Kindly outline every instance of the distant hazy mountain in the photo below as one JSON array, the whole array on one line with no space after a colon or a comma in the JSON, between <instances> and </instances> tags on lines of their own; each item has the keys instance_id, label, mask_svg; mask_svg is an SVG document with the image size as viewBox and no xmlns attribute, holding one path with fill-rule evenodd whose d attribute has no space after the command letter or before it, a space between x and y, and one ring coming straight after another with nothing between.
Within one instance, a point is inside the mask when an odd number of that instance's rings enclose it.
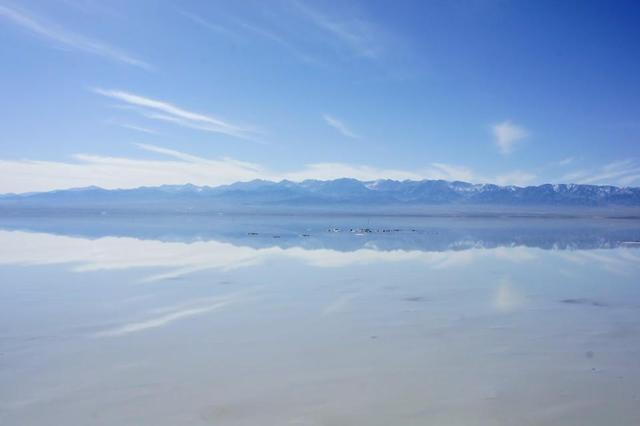
<instances>
[{"instance_id":1,"label":"distant hazy mountain","mask_svg":"<svg viewBox=\"0 0 640 426\"><path fill-rule=\"evenodd\" d=\"M354 206L365 207L405 207L449 205L522 206L640 206L640 188L570 184L544 185L523 187L486 184L473 184L459 181L451 182L442 180L400 181L389 180L363 181L347 178L326 181L308 180L301 182L282 181L276 182L257 180L216 187L185 185L169 185L118 190L109 190L93 187L24 194L7 194L0 197L0 206L27 207L137 208L142 207L183 210L234 207L314 207L330 208Z\"/></svg>"}]
</instances>

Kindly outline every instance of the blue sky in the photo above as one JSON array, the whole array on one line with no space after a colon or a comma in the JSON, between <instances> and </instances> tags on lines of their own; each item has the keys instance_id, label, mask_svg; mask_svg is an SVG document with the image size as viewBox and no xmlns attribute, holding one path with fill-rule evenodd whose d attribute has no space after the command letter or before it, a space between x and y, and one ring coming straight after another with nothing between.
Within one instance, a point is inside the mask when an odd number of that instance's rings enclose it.
<instances>
[{"instance_id":1,"label":"blue sky","mask_svg":"<svg viewBox=\"0 0 640 426\"><path fill-rule=\"evenodd\" d=\"M434 178L523 185L548 182L640 185L640 3L608 0L579 2L483 0L455 1L248 1L228 2L200 1L150 2L71 0L29 2L0 0L0 115L0 192L20 192L97 185L109 188L187 183L214 185L255 178L300 180L307 178L413 179Z\"/></svg>"}]
</instances>

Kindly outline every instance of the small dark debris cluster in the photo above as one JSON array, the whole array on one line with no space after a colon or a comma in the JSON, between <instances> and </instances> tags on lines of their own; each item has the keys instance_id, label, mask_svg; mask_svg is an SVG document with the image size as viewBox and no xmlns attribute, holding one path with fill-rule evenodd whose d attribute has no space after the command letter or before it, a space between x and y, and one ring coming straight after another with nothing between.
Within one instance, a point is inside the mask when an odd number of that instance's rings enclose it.
<instances>
[{"instance_id":1,"label":"small dark debris cluster","mask_svg":"<svg viewBox=\"0 0 640 426\"><path fill-rule=\"evenodd\" d=\"M602 302L596 300L585 298L568 298L570 299L565 299L561 300L561 303L576 305L583 305L599 307L604 307L608 306L608 305Z\"/></svg>"},{"instance_id":2,"label":"small dark debris cluster","mask_svg":"<svg viewBox=\"0 0 640 426\"><path fill-rule=\"evenodd\" d=\"M387 233L400 232L403 230L397 228L393 229L389 229L385 228L381 229L361 228L349 228L348 232L353 233L361 234L370 233ZM328 228L327 232L339 233L340 232L347 232L347 231L339 228ZM416 232L416 229L411 229L411 232Z\"/></svg>"}]
</instances>

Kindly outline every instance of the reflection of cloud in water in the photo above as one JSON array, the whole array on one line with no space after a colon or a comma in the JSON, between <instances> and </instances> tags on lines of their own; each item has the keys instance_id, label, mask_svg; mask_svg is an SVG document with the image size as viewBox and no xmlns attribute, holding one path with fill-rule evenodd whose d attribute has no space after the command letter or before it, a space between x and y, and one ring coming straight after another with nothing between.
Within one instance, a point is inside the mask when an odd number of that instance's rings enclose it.
<instances>
[{"instance_id":1,"label":"reflection of cloud in water","mask_svg":"<svg viewBox=\"0 0 640 426\"><path fill-rule=\"evenodd\" d=\"M150 267L171 268L170 272L154 275L145 280L152 281L173 278L204 269L228 270L261 264L267 260L279 258L297 260L314 267L332 268L379 263L414 261L422 263L436 269L445 269L469 264L480 258L489 257L516 262L534 259L536 255L524 247L429 252L416 250L397 250L381 251L369 248L346 252L328 249L307 249L299 247L285 248L278 247L256 248L212 241L189 243L155 241L130 238L108 237L92 240L47 234L20 232L0 231L0 264L11 264L35 265L69 263L78 264L72 269L77 272Z\"/></svg>"},{"instance_id":2,"label":"reflection of cloud in water","mask_svg":"<svg viewBox=\"0 0 640 426\"><path fill-rule=\"evenodd\" d=\"M66 236L16 231L0 231L0 264L42 265L68 263L76 264L73 270L77 272L137 268L166 268L167 272L160 273L147 277L144 281L154 281L175 278L198 271L209 269L229 270L262 264L268 260L287 259L299 261L314 267L329 268L411 261L421 263L433 269L446 269L468 265L485 258L508 262L528 262L534 260L541 254L541 250L518 246L514 247L476 248L465 250L435 251L406 250L398 249L382 251L371 247L348 251L341 251L330 249L310 249L299 247L284 248L276 246L261 248L235 245L211 240L189 243L138 239L126 237L106 237L93 240ZM629 271L640 263L640 257L631 249L613 250L582 250L558 252L567 260L583 264L596 263L611 271L619 272Z\"/></svg>"},{"instance_id":3,"label":"reflection of cloud in water","mask_svg":"<svg viewBox=\"0 0 640 426\"><path fill-rule=\"evenodd\" d=\"M116 328L95 334L95 337L116 337L160 327L167 325L178 320L211 312L226 306L236 301L239 295L231 295L219 298L196 301L188 304L182 304L171 307L154 310L156 316L148 319L136 322L132 322Z\"/></svg>"},{"instance_id":4,"label":"reflection of cloud in water","mask_svg":"<svg viewBox=\"0 0 640 426\"><path fill-rule=\"evenodd\" d=\"M339 297L330 303L323 309L322 314L326 316L334 314L345 311L350 304L352 300L356 297L356 294L350 293L352 294L345 294Z\"/></svg>"},{"instance_id":5,"label":"reflection of cloud in water","mask_svg":"<svg viewBox=\"0 0 640 426\"><path fill-rule=\"evenodd\" d=\"M615 252L615 256L606 250L576 251L570 252L562 252L563 259L582 265L597 265L607 271L618 274L629 275L637 272L638 267L640 264L640 255L633 249L620 249Z\"/></svg>"}]
</instances>

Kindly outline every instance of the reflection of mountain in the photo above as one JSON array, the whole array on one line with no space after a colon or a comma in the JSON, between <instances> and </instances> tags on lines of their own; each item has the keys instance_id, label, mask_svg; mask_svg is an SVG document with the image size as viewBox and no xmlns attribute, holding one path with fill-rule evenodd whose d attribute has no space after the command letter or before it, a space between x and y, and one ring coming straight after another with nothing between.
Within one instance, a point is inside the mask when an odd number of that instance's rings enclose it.
<instances>
[{"instance_id":1,"label":"reflection of mountain","mask_svg":"<svg viewBox=\"0 0 640 426\"><path fill-rule=\"evenodd\" d=\"M624 245L640 247L636 242L640 241L640 221L629 219L560 219L440 218L378 217L371 219L361 217L329 216L239 216L161 215L155 216L133 215L109 216L76 215L72 216L15 217L0 217L0 229L32 231L94 239L109 236L176 242L216 241L254 248L282 248L329 249L339 251L352 251L364 248L383 251L398 250L440 251L519 246L547 249L581 249L612 248Z\"/></svg>"},{"instance_id":2,"label":"reflection of mountain","mask_svg":"<svg viewBox=\"0 0 640 426\"><path fill-rule=\"evenodd\" d=\"M294 244L297 240L290 236L288 248L270 244L259 248L248 244L259 240L244 238L233 243L215 240L183 242L108 236L92 239L83 237L34 232L0 230L0 265L59 265L68 264L74 272L139 269L143 275L140 280L146 282L177 279L199 271L213 270L226 271L277 262L294 262L317 268L337 268L410 262L417 267L439 270L473 267L475 262L495 262L502 266L535 262L543 256L550 256L563 264L580 265L594 264L611 271L629 275L637 273L640 262L640 250L625 249L563 250L544 251L540 249L522 246L485 247L460 245L448 250L431 250L407 248L398 249L377 247L370 241L362 241L360 247L336 249L316 246L324 242L334 243L346 241L341 237L335 240L330 238L317 240L311 243L317 247L302 247Z\"/></svg>"}]
</instances>

